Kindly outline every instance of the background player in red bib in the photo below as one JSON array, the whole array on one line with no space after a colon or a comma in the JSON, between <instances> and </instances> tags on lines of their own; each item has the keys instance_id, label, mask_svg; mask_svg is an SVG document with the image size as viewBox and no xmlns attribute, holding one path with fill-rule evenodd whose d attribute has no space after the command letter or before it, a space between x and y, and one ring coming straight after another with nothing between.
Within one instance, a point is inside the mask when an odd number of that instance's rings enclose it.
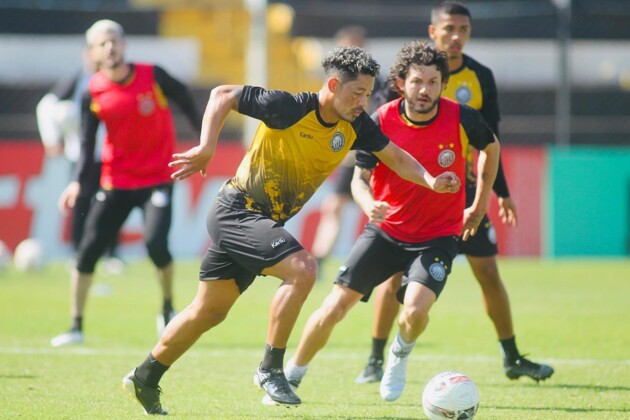
<instances>
[{"instance_id":1,"label":"background player in red bib","mask_svg":"<svg viewBox=\"0 0 630 420\"><path fill-rule=\"evenodd\" d=\"M463 49L471 35L471 15L469 9L460 2L448 1L436 5L432 11L429 35L436 47L448 54L450 74L448 84L441 95L478 110L489 126L498 137L499 111L495 81L491 70L464 53ZM496 257L498 253L495 230L485 214L475 235L459 243L459 253L465 255L476 279L481 287L484 307L494 326L503 356L504 373L512 380L526 375L537 381L550 377L554 371L551 366L530 361L520 354L516 344L508 293L500 277ZM381 381L384 348L390 331L399 309L395 296L400 279L395 279L378 287L375 299L375 313L372 331L372 351L365 369L355 380L359 383ZM506 178L499 160L499 167L493 189L498 198L499 214L501 221L515 227L517 223L516 207L510 196ZM473 152L469 150L466 177L466 191L467 205L471 204L475 196L476 178Z\"/></svg>"},{"instance_id":2,"label":"background player in red bib","mask_svg":"<svg viewBox=\"0 0 630 420\"><path fill-rule=\"evenodd\" d=\"M389 80L403 97L381 106L372 118L390 139L432 171L451 170L460 178L465 175L468 144L479 150L477 191L472 205L466 208L464 190L454 194L441 195L403 180L371 153L359 151L352 186L355 199L370 221L341 268L331 292L317 311L308 320L296 353L287 366L285 373L291 385L297 386L305 375L308 363L326 343L334 327L359 300L366 301L374 288L394 275L405 273L407 282L398 290L398 298L404 305L399 320L400 331L390 349L387 368L381 384L381 398L390 401L397 399L403 391L408 357L417 339L428 324L428 314L444 287L457 251L457 238L463 232L464 240L474 234L486 211L498 165L499 153L498 141L477 111L440 96L448 80L448 57L426 43L412 42L401 49L390 72Z\"/></svg>"},{"instance_id":3,"label":"background player in red bib","mask_svg":"<svg viewBox=\"0 0 630 420\"><path fill-rule=\"evenodd\" d=\"M76 267L71 274L71 305L72 325L70 330L52 339L51 344L57 346L83 342L82 324L85 306L95 267L105 248L116 236L134 207L142 209L145 227L144 238L149 256L156 267L163 294L162 310L158 317L158 333L174 314L172 303L173 261L168 245L168 233L171 225L172 205L172 171L168 165L175 148L175 129L169 100L177 103L196 130L200 131L201 119L185 86L158 66L126 62L124 55L126 44L123 28L116 22L109 20L99 20L85 33L90 54L100 69L89 81L89 92L83 97L82 112L82 147L75 180L66 188L60 200L63 207L73 208L93 162L98 124L105 124L106 134L102 151L102 162L100 188L88 213L84 234L78 249Z\"/></svg>"}]
</instances>

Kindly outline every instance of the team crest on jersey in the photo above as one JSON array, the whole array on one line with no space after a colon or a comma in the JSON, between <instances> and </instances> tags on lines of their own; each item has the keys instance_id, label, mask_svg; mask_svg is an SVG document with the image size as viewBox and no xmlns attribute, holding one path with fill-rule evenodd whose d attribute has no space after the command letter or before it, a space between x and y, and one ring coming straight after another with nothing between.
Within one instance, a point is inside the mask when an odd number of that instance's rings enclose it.
<instances>
[{"instance_id":1,"label":"team crest on jersey","mask_svg":"<svg viewBox=\"0 0 630 420\"><path fill-rule=\"evenodd\" d=\"M335 152L337 152L344 148L345 143L345 139L344 135L340 132L336 132L333 136L330 142L331 149Z\"/></svg>"},{"instance_id":2,"label":"team crest on jersey","mask_svg":"<svg viewBox=\"0 0 630 420\"><path fill-rule=\"evenodd\" d=\"M461 85L463 86L458 87L455 93L455 97L457 101L461 104L466 104L471 100L472 96L470 89L465 85Z\"/></svg>"},{"instance_id":3,"label":"team crest on jersey","mask_svg":"<svg viewBox=\"0 0 630 420\"><path fill-rule=\"evenodd\" d=\"M156 105L154 100L149 93L145 95L139 95L138 100L138 110L141 115L145 116L150 115L155 111Z\"/></svg>"},{"instance_id":4,"label":"team crest on jersey","mask_svg":"<svg viewBox=\"0 0 630 420\"><path fill-rule=\"evenodd\" d=\"M429 271L432 277L437 281L442 281L445 279L446 275L446 271L443 265L439 262L435 262L429 267Z\"/></svg>"},{"instance_id":5,"label":"team crest on jersey","mask_svg":"<svg viewBox=\"0 0 630 420\"><path fill-rule=\"evenodd\" d=\"M441 151L438 157L438 162L440 166L445 168L448 167L454 163L455 159L455 154L452 150L448 149Z\"/></svg>"}]
</instances>

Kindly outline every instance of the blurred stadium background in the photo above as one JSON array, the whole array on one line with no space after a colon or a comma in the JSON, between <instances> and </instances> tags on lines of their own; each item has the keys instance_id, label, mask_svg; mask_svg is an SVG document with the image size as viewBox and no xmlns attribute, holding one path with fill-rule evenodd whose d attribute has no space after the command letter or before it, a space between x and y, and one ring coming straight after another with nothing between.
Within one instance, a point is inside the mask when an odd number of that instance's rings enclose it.
<instances>
[{"instance_id":1,"label":"blurred stadium background","mask_svg":"<svg viewBox=\"0 0 630 420\"><path fill-rule=\"evenodd\" d=\"M368 47L386 72L401 44L411 39L426 39L432 1L412 0L362 1L167 0L0 0L0 143L0 238L13 248L25 237L41 237L50 255L60 257L69 254L67 224L56 215L55 200L68 179L62 163L43 158L35 118L35 105L55 81L79 68L84 31L97 19L110 18L122 23L129 37L128 59L157 62L189 85L201 111L212 87L221 84L250 83L292 91L318 90L321 82L320 60L333 44L333 34L344 25L359 24L367 27ZM502 116L500 135L510 188L520 210L521 226L515 230L503 229L495 219L503 256L627 256L630 248L630 29L630 0L478 0L465 2L473 14L473 36L465 51L494 70ZM208 240L204 228L205 204L238 164L251 123L236 114L231 116L222 135L222 156L214 161L210 179L192 179L179 188L173 236L175 254L193 257L200 255ZM327 183L290 226L308 248L312 239L319 201L332 187ZM361 225L357 209L350 209L336 253L346 253ZM130 252L142 252L134 218L126 225L126 242ZM183 147L196 139L178 113L176 121Z\"/></svg>"}]
</instances>

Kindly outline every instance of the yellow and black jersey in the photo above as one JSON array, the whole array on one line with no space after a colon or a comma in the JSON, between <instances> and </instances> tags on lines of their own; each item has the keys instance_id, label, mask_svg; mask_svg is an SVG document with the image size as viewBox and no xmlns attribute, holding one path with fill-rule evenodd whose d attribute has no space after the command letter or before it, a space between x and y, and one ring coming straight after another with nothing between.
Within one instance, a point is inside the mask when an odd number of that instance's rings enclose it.
<instances>
[{"instance_id":1,"label":"yellow and black jersey","mask_svg":"<svg viewBox=\"0 0 630 420\"><path fill-rule=\"evenodd\" d=\"M240 198L248 209L266 214L277 222L285 222L298 212L351 149L371 151L381 151L390 141L364 111L353 123L343 120L332 124L324 122L319 113L319 101L317 93L305 92L296 94L275 90L266 90L259 87L245 86L239 100L238 111L243 114L261 120L250 147L240 165L235 176L228 185L243 194Z\"/></svg>"},{"instance_id":2,"label":"yellow and black jersey","mask_svg":"<svg viewBox=\"0 0 630 420\"><path fill-rule=\"evenodd\" d=\"M498 137L498 124L500 119L496 86L493 74L491 70L472 58L464 54L463 57L463 65L459 68L451 71L447 86L441 95L462 104L467 105L474 109L480 111L486 122Z\"/></svg>"},{"instance_id":3,"label":"yellow and black jersey","mask_svg":"<svg viewBox=\"0 0 630 420\"><path fill-rule=\"evenodd\" d=\"M498 126L500 118L496 85L492 71L487 67L470 57L464 54L462 67L451 70L447 88L443 91L442 96L456 101L479 111L490 128L498 138ZM474 154L469 150L466 175L467 187L471 191L468 195L468 204L472 203L474 196L473 192L476 188L476 176L474 164ZM509 192L506 179L500 162L493 189L499 197L509 197Z\"/></svg>"}]
</instances>

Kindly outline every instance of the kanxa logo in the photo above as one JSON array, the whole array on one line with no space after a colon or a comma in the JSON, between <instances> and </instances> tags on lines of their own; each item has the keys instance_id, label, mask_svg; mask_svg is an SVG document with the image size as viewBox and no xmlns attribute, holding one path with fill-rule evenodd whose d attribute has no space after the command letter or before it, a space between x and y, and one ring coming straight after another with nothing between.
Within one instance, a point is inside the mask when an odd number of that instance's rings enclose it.
<instances>
[{"instance_id":1,"label":"kanxa logo","mask_svg":"<svg viewBox=\"0 0 630 420\"><path fill-rule=\"evenodd\" d=\"M286 240L282 237L275 240L271 243L272 248L276 248L282 244L286 243Z\"/></svg>"}]
</instances>

